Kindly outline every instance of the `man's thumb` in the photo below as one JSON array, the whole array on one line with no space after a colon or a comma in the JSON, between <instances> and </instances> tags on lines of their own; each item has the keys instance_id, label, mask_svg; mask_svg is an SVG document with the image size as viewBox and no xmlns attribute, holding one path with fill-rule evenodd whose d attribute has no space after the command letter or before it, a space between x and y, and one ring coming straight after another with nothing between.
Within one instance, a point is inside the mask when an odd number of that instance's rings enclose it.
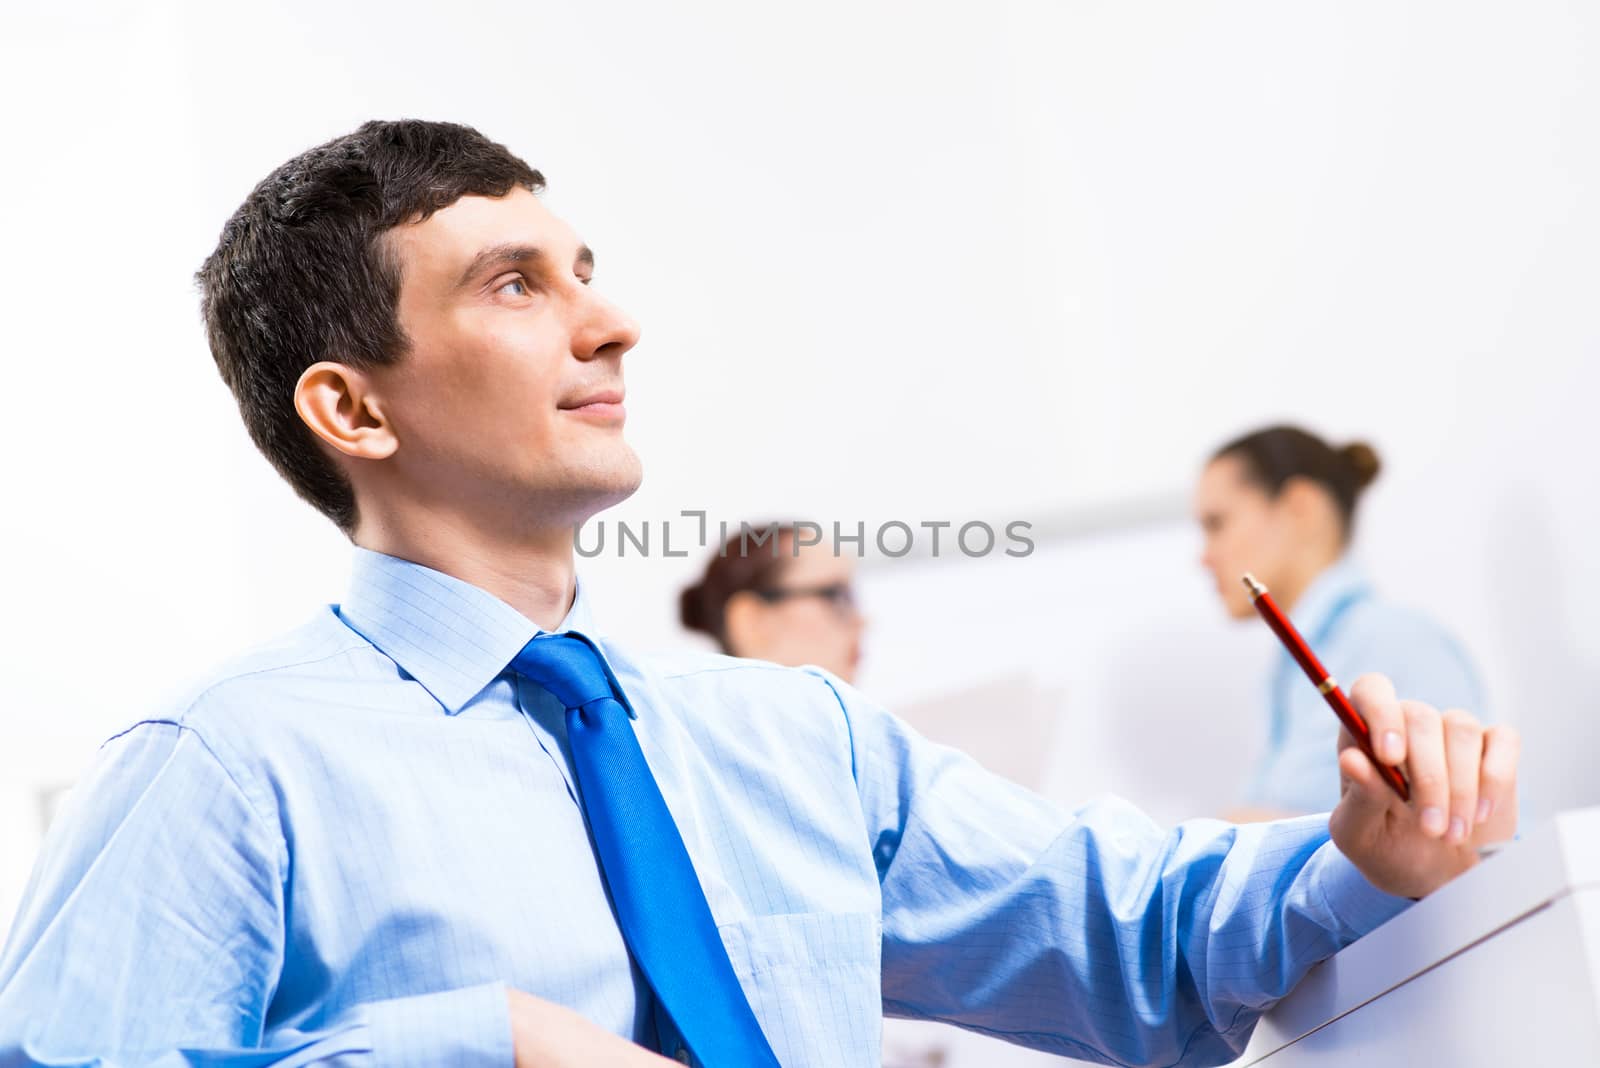
<instances>
[{"instance_id":1,"label":"man's thumb","mask_svg":"<svg viewBox=\"0 0 1600 1068\"><path fill-rule=\"evenodd\" d=\"M1341 773L1350 785L1341 798L1339 806L1343 818L1362 824L1378 818L1387 810L1393 793L1365 754L1357 746L1348 746L1339 755L1339 766Z\"/></svg>"}]
</instances>

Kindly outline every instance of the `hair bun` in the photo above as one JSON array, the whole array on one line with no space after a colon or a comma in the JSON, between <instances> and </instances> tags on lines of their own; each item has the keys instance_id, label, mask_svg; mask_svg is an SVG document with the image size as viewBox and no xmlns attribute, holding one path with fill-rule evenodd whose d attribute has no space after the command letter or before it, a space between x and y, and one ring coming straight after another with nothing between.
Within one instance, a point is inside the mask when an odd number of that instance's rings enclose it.
<instances>
[{"instance_id":1,"label":"hair bun","mask_svg":"<svg viewBox=\"0 0 1600 1068\"><path fill-rule=\"evenodd\" d=\"M1354 473L1357 487L1363 489L1375 480L1381 469L1381 463L1375 450L1367 443L1358 441L1347 444L1340 449L1339 453Z\"/></svg>"},{"instance_id":2,"label":"hair bun","mask_svg":"<svg viewBox=\"0 0 1600 1068\"><path fill-rule=\"evenodd\" d=\"M691 631L710 633L705 618L705 610L702 584L694 584L682 590L679 601L679 615L682 626Z\"/></svg>"}]
</instances>

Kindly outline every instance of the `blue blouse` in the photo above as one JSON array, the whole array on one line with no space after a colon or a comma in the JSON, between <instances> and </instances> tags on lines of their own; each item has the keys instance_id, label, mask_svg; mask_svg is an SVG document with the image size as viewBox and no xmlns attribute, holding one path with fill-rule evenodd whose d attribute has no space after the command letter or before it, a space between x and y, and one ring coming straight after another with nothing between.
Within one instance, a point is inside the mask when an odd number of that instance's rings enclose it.
<instances>
[{"instance_id":1,"label":"blue blouse","mask_svg":"<svg viewBox=\"0 0 1600 1068\"><path fill-rule=\"evenodd\" d=\"M1324 571L1304 593L1290 614L1293 623L1346 692L1359 675L1375 671L1390 677L1399 696L1424 701L1440 709L1463 708L1485 719L1485 701L1475 672L1463 649L1442 627L1425 616L1381 599L1356 564L1347 558ZM1243 797L1246 804L1302 812L1330 811L1338 801L1337 739L1340 725L1330 707L1285 650L1278 649L1269 678L1266 699L1268 736L1266 750L1255 768Z\"/></svg>"}]
</instances>

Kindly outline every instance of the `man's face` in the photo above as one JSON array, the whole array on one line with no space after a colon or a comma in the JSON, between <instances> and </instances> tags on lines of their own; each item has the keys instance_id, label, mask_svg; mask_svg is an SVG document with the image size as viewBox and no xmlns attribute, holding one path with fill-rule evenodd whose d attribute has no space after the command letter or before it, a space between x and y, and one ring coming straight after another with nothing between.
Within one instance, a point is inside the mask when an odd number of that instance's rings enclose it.
<instances>
[{"instance_id":1,"label":"man's face","mask_svg":"<svg viewBox=\"0 0 1600 1068\"><path fill-rule=\"evenodd\" d=\"M371 376L399 441L388 472L419 505L471 524L510 524L512 528L570 526L631 495L641 480L639 459L623 439L623 355L638 341L638 325L589 286L594 258L570 227L550 213L536 196L519 188L500 198L467 196L419 223L397 227L386 236L402 270L398 319L411 345L402 359Z\"/></svg>"}]
</instances>

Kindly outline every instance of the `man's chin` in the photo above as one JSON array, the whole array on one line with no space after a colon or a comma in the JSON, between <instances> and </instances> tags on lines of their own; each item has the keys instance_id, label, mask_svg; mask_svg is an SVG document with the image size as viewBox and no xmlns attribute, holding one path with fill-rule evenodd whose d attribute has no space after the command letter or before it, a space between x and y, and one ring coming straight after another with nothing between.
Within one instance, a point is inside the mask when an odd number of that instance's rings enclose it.
<instances>
[{"instance_id":1,"label":"man's chin","mask_svg":"<svg viewBox=\"0 0 1600 1068\"><path fill-rule=\"evenodd\" d=\"M595 494L596 505L591 515L619 504L631 497L638 489L642 482L642 471L636 468L631 477L622 477L604 486L596 487Z\"/></svg>"},{"instance_id":2,"label":"man's chin","mask_svg":"<svg viewBox=\"0 0 1600 1068\"><path fill-rule=\"evenodd\" d=\"M637 454L628 445L623 445L623 452L614 458L614 462L609 466L608 491L615 496L611 504L619 503L631 496L639 489L643 479L642 463Z\"/></svg>"},{"instance_id":3,"label":"man's chin","mask_svg":"<svg viewBox=\"0 0 1600 1068\"><path fill-rule=\"evenodd\" d=\"M636 456L629 449L627 455L613 457L603 466L597 465L581 472L567 494L575 523L581 523L601 512L625 501L637 491L642 482L642 466Z\"/></svg>"}]
</instances>

